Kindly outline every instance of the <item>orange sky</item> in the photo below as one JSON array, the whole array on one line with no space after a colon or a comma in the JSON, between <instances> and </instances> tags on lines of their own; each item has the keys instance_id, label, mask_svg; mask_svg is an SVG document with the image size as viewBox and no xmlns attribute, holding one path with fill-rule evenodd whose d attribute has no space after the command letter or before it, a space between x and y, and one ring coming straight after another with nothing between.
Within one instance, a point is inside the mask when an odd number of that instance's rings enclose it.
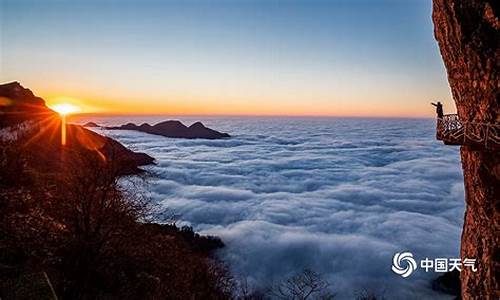
<instances>
[{"instance_id":1,"label":"orange sky","mask_svg":"<svg viewBox=\"0 0 500 300\"><path fill-rule=\"evenodd\" d=\"M68 88L64 94L45 91L39 92L35 89L37 93L46 99L49 106L61 103L70 103L80 107L82 113L125 114L157 114L180 115L270 115L345 116L400 117L428 117L434 115L434 109L429 104L434 95L391 94L381 89L372 91L376 95L376 99L370 99L370 93L366 91L362 93L345 91L339 95L323 95L319 93L307 95L293 92L288 96L277 94L268 96L262 95L249 95L245 98L237 95L225 95L226 98L209 95L203 96L188 92L171 95L155 96L123 95L119 90L115 91L99 92L95 94L83 91L72 91ZM445 109L454 110L453 102L443 94L440 100L445 99ZM305 99L315 99L310 101Z\"/></svg>"},{"instance_id":2,"label":"orange sky","mask_svg":"<svg viewBox=\"0 0 500 300\"><path fill-rule=\"evenodd\" d=\"M277 6L264 2L249 6L239 2L220 2L206 8L202 1L189 4L154 2L147 6L132 2L121 5L95 5L93 1L56 2L50 6L34 1L28 6L10 0L3 8L0 53L0 82L18 81L47 100L49 105L67 102L80 106L82 113L200 115L286 115L424 117L434 116L434 110L429 101L442 101L446 112L455 112L445 71L433 33L431 17L431 3L427 1L370 3L342 5L336 2L294 3Z\"/></svg>"}]
</instances>

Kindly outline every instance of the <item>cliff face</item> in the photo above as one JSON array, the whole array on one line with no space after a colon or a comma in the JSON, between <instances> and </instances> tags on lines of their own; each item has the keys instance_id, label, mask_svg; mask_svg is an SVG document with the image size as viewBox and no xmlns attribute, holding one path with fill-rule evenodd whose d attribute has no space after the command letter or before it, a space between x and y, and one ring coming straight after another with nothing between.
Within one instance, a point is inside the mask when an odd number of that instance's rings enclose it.
<instances>
[{"instance_id":1,"label":"cliff face","mask_svg":"<svg viewBox=\"0 0 500 300\"><path fill-rule=\"evenodd\" d=\"M495 0L433 0L433 19L435 27L435 33L447 71L452 94L456 104L459 116L462 120L489 123L500 123L499 109L500 101L499 96L500 80L499 76L500 54L499 44L500 40L500 2ZM461 274L463 299L500 299L500 247L500 156L497 150L473 149L467 146L462 146L461 153L467 205L461 247L461 258L476 258L477 272L472 272L470 268L465 268Z\"/></svg>"}]
</instances>

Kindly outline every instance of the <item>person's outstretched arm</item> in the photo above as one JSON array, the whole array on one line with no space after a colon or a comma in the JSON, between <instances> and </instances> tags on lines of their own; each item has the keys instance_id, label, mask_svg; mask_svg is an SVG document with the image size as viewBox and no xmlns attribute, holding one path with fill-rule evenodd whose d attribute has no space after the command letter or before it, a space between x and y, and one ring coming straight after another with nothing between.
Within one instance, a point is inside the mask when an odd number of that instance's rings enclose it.
<instances>
[{"instance_id":1,"label":"person's outstretched arm","mask_svg":"<svg viewBox=\"0 0 500 300\"><path fill-rule=\"evenodd\" d=\"M432 101L430 104L437 107L437 104L436 103L432 103Z\"/></svg>"}]
</instances>

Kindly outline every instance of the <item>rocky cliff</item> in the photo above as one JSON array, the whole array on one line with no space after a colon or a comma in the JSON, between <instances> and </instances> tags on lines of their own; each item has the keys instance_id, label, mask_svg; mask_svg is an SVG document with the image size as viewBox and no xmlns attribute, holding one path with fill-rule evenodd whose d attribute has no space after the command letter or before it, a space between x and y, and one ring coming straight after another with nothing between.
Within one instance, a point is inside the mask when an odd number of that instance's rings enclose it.
<instances>
[{"instance_id":1,"label":"rocky cliff","mask_svg":"<svg viewBox=\"0 0 500 300\"><path fill-rule=\"evenodd\" d=\"M433 20L435 27L435 34L448 75L448 79L460 119L467 121L494 123L500 123L499 108L500 101L499 96L500 79L499 75L500 53L499 45L500 39L500 2L495 0L433 0ZM467 203L461 247L461 258L477 258L477 273L467 268L461 272L462 294L463 299L500 299L500 247L500 156L498 151L461 146L461 154Z\"/></svg>"},{"instance_id":2,"label":"rocky cliff","mask_svg":"<svg viewBox=\"0 0 500 300\"><path fill-rule=\"evenodd\" d=\"M136 185L131 181L121 185L120 176L140 172L139 165L154 161L146 154L133 152L117 141L74 124L68 124L66 128L67 138L65 146L61 144L61 118L46 106L43 100L17 83L0 84L0 299L230 299L232 279L224 267L212 254L213 250L225 246L219 238L201 236L189 227L178 228L175 224L155 224L152 219L168 222L167 214L156 214L165 210L150 201L142 184Z\"/></svg>"},{"instance_id":3,"label":"rocky cliff","mask_svg":"<svg viewBox=\"0 0 500 300\"><path fill-rule=\"evenodd\" d=\"M64 148L60 146L61 123L58 114L46 106L43 99L34 95L32 91L23 87L18 81L4 84L0 84L0 141L14 140L18 138L26 139L27 143L39 145L39 154L43 160L48 160L49 156L56 157L66 153L82 154L88 151L99 153L103 159L120 163L120 171L122 175L142 172L139 166L153 163L154 159L146 154L132 151L113 139L100 135L81 126L71 124L67 124L67 144ZM52 159L56 162L60 162L60 159ZM20 131L26 132L23 137Z\"/></svg>"},{"instance_id":4,"label":"rocky cliff","mask_svg":"<svg viewBox=\"0 0 500 300\"><path fill-rule=\"evenodd\" d=\"M11 126L30 120L38 120L50 117L52 115L56 115L56 113L46 107L43 99L34 95L32 91L23 87L19 82L16 81L4 84L0 84L0 128Z\"/></svg>"}]
</instances>

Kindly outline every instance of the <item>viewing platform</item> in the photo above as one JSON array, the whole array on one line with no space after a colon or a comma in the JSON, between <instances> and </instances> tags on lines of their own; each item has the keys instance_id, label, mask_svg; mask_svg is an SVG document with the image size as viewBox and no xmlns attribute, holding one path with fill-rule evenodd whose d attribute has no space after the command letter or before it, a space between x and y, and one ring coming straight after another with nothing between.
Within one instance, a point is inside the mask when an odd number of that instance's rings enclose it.
<instances>
[{"instance_id":1,"label":"viewing platform","mask_svg":"<svg viewBox=\"0 0 500 300\"><path fill-rule=\"evenodd\" d=\"M436 138L442 141L447 145L467 145L479 149L496 150L500 150L500 124L476 122L468 122L460 120L457 114L447 114L440 118L437 119L437 127Z\"/></svg>"}]
</instances>

